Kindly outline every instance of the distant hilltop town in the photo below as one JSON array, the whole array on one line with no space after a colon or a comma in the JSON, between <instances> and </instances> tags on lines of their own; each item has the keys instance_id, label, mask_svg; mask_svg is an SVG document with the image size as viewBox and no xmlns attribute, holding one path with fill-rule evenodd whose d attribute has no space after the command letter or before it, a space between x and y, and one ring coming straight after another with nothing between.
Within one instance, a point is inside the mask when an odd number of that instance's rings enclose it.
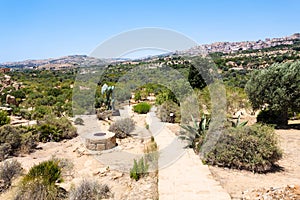
<instances>
[{"instance_id":1,"label":"distant hilltop town","mask_svg":"<svg viewBox=\"0 0 300 200\"><path fill-rule=\"evenodd\" d=\"M232 42L217 42L210 44L206 44L194 47L183 52L186 54L194 55L198 54L202 52L209 53L219 52L226 53L233 53L244 50L257 50L276 46L283 45L290 45L294 44L295 41L300 40L300 33L296 33L290 36L278 38L266 38L263 42L263 40L254 41Z\"/></svg>"},{"instance_id":2,"label":"distant hilltop town","mask_svg":"<svg viewBox=\"0 0 300 200\"><path fill-rule=\"evenodd\" d=\"M54 58L38 60L29 60L18 62L9 62L0 64L0 69L1 67L0 73L4 73L10 69L38 69L57 70L75 68L81 66L102 65L117 62L131 62L130 60L117 58L107 59L104 60L91 57L84 55L72 55L58 58ZM290 36L278 38L266 38L265 40L237 42L217 42L210 44L206 44L194 47L190 49L183 51L171 53L166 54L165 56L175 54L195 55L218 52L227 53L234 53L239 51L248 50L256 50L283 45L292 45L296 42L300 40L300 33L296 33ZM151 60L158 56L148 57L144 60ZM164 56L160 55L159 57Z\"/></svg>"}]
</instances>

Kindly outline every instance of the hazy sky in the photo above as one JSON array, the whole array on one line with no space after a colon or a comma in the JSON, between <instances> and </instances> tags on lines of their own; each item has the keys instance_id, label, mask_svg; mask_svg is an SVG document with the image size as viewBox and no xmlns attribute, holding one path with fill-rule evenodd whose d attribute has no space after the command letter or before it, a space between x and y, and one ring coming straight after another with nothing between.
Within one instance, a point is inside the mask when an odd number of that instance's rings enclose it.
<instances>
[{"instance_id":1,"label":"hazy sky","mask_svg":"<svg viewBox=\"0 0 300 200\"><path fill-rule=\"evenodd\" d=\"M278 37L290 35L296 32L300 32L300 0L208 0L204 1L198 0L117 0L83 0L79 1L75 0L0 0L0 62L25 60L26 59L36 59L78 54L88 54L102 42L118 33L133 29L145 27L157 27L175 30L193 39L200 44L222 41L239 41L265 39L267 37Z\"/></svg>"}]
</instances>

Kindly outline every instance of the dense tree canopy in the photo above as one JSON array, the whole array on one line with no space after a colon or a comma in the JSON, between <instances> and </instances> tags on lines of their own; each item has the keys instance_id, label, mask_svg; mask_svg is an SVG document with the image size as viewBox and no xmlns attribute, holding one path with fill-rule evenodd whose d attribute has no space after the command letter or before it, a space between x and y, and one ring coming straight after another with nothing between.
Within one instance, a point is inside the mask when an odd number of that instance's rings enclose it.
<instances>
[{"instance_id":1,"label":"dense tree canopy","mask_svg":"<svg viewBox=\"0 0 300 200\"><path fill-rule=\"evenodd\" d=\"M296 112L300 110L300 61L296 61L298 62L291 63L275 64L267 69L255 71L252 75L245 88L246 91L252 104L255 109L261 108L265 106L270 110L275 111L280 114L282 124L287 124L287 113L290 109L290 111L296 111Z\"/></svg>"}]
</instances>

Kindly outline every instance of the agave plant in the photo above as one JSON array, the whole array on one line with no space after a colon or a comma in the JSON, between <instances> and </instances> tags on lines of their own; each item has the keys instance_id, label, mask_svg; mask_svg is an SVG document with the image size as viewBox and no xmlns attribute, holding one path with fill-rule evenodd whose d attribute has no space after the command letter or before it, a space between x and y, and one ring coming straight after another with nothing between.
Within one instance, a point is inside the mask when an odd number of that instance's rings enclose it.
<instances>
[{"instance_id":1,"label":"agave plant","mask_svg":"<svg viewBox=\"0 0 300 200\"><path fill-rule=\"evenodd\" d=\"M180 125L183 130L184 128L184 131L181 131L179 138L188 142L188 146L187 144L186 148L192 148L196 151L198 151L205 137L205 135L209 125L210 119L207 120L205 115L203 114L200 122L198 124L197 121L193 118L195 117L191 116L193 124L194 125L188 125L190 124L184 125Z\"/></svg>"},{"instance_id":2,"label":"agave plant","mask_svg":"<svg viewBox=\"0 0 300 200\"><path fill-rule=\"evenodd\" d=\"M232 127L237 128L238 127L242 127L246 125L247 125L248 121L240 122L240 115L239 115L236 122L232 122Z\"/></svg>"}]
</instances>

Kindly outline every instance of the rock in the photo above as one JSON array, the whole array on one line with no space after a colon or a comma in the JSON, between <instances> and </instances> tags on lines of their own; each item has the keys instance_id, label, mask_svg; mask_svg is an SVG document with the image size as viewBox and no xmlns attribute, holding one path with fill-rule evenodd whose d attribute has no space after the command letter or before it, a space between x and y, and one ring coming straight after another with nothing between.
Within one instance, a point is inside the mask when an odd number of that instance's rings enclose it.
<instances>
[{"instance_id":1,"label":"rock","mask_svg":"<svg viewBox=\"0 0 300 200\"><path fill-rule=\"evenodd\" d=\"M106 176L107 174L108 171L109 173L109 166L105 167L98 169L94 172L93 173L94 177L96 175Z\"/></svg>"},{"instance_id":2,"label":"rock","mask_svg":"<svg viewBox=\"0 0 300 200\"><path fill-rule=\"evenodd\" d=\"M123 175L123 173L121 172L114 172L112 175L112 179L115 180L122 177Z\"/></svg>"},{"instance_id":3,"label":"rock","mask_svg":"<svg viewBox=\"0 0 300 200\"><path fill-rule=\"evenodd\" d=\"M6 103L8 104L17 105L16 98L13 96L8 94L6 97Z\"/></svg>"},{"instance_id":4,"label":"rock","mask_svg":"<svg viewBox=\"0 0 300 200\"><path fill-rule=\"evenodd\" d=\"M77 157L80 157L84 155L86 150L84 147L77 147L72 151L75 152L78 154Z\"/></svg>"},{"instance_id":5,"label":"rock","mask_svg":"<svg viewBox=\"0 0 300 200\"><path fill-rule=\"evenodd\" d=\"M17 83L13 83L12 87L13 87L17 90L19 90L21 88L21 84Z\"/></svg>"}]
</instances>

